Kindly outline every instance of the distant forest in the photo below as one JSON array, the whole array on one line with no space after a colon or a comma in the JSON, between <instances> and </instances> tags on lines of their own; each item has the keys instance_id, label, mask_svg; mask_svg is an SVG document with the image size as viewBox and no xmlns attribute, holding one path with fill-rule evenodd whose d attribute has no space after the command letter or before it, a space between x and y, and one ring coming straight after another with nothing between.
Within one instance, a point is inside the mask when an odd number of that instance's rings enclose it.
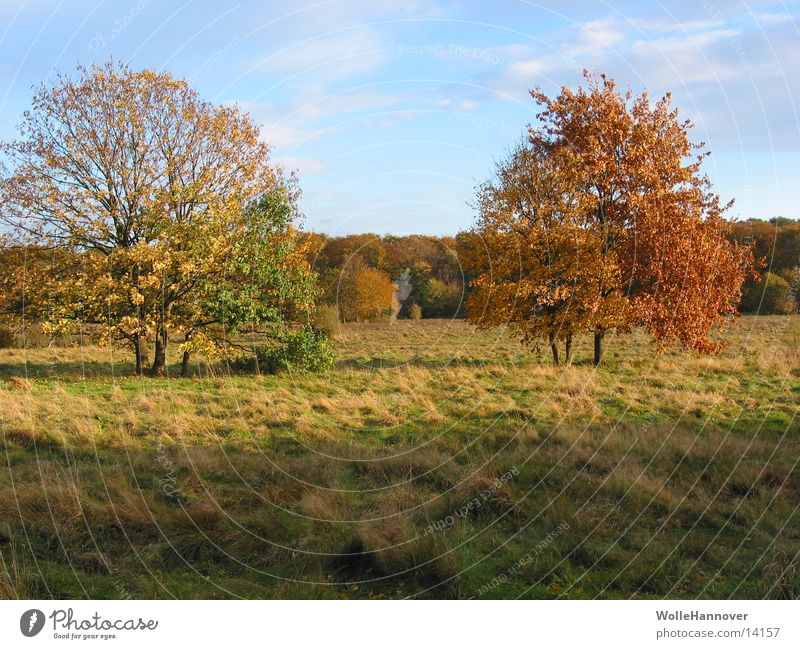
<instances>
[{"instance_id":1,"label":"distant forest","mask_svg":"<svg viewBox=\"0 0 800 649\"><path fill-rule=\"evenodd\" d=\"M321 292L320 303L338 305L341 318L346 321L375 319L369 315L383 317L393 312L399 318L415 317L442 318L461 317L468 280L459 262L459 249L462 244L458 237L439 237L424 235L395 236L366 233L335 237L311 233L309 237L309 261L318 275ZM381 301L377 309L372 307L375 299ZM385 287L393 284L392 288L387 291Z\"/></svg>"},{"instance_id":2,"label":"distant forest","mask_svg":"<svg viewBox=\"0 0 800 649\"><path fill-rule=\"evenodd\" d=\"M469 287L469 279L458 261L467 239L462 235L437 237L428 235L395 236L366 233L334 237L316 233L307 233L308 259L317 274L322 294L320 303L339 305L340 315L344 320L368 320L384 317L394 310L396 317L450 318L464 316L463 306ZM779 314L798 310L797 287L800 282L800 220L777 217L769 220L750 219L733 223L729 237L744 244L753 244L755 258L764 260L760 281L745 281L740 309L744 313Z\"/></svg>"}]
</instances>

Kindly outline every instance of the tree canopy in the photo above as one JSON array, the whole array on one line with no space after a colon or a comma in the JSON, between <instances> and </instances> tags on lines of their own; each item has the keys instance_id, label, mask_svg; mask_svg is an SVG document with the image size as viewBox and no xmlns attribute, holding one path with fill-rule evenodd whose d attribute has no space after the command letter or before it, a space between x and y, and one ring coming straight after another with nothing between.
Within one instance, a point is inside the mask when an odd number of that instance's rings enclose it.
<instances>
[{"instance_id":1,"label":"tree canopy","mask_svg":"<svg viewBox=\"0 0 800 649\"><path fill-rule=\"evenodd\" d=\"M668 95L651 104L647 94L619 93L613 80L586 74L587 86L574 91L565 87L554 99L537 90L530 92L541 108L539 123L497 168L496 177L478 187L478 218L466 261L475 289L468 302L468 318L482 328L508 324L528 341L548 340L558 363L557 341L566 340L568 358L572 335L585 329L595 334L595 364L600 362L604 332L643 325L663 348L676 341L702 352L713 352L721 346L709 337L710 329L736 313L743 280L754 272L752 252L726 239L731 225L722 217L725 210L700 168L706 153L689 139L690 121L680 121Z\"/></svg>"},{"instance_id":2,"label":"tree canopy","mask_svg":"<svg viewBox=\"0 0 800 649\"><path fill-rule=\"evenodd\" d=\"M234 330L244 323L279 323L284 312L307 309L313 298L310 271L294 225L297 215L297 185L269 161L269 149L252 119L236 107L216 106L203 100L186 82L152 70L135 71L112 61L101 67L79 68L75 79L60 75L49 85L39 87L20 127L20 139L1 145L10 164L0 178L0 215L12 229L14 244L59 250L59 271L40 254L37 264L26 266L26 288L39 298L31 305L52 329L70 329L81 323L100 326L104 337L129 343L135 352L137 371L144 371L149 340L156 344L151 374L163 373L169 334L178 332L186 337L185 349L219 347L225 335L209 333L212 328Z\"/></svg>"}]
</instances>

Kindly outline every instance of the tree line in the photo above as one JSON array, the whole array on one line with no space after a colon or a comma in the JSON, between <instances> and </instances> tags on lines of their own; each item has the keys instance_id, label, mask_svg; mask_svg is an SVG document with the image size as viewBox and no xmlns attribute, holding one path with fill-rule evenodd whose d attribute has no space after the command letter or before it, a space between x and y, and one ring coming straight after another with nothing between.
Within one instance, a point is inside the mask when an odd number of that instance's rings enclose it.
<instances>
[{"instance_id":1,"label":"tree line","mask_svg":"<svg viewBox=\"0 0 800 649\"><path fill-rule=\"evenodd\" d=\"M431 318L464 317L466 283L459 259L459 240L455 237L420 235L399 236L364 233L335 237L310 232L306 237L309 252L308 259L318 278L319 302L338 306L341 321L378 320L392 317L409 318L416 311L420 317Z\"/></svg>"},{"instance_id":2,"label":"tree line","mask_svg":"<svg viewBox=\"0 0 800 649\"><path fill-rule=\"evenodd\" d=\"M455 236L412 235L404 236L363 233L335 237L317 233L302 234L308 241L308 260L318 276L320 300L328 304L339 304L342 321L387 319L393 312L399 317L408 318L416 305L422 318L466 318L466 299L475 291L470 281L470 269L463 264L469 250L467 242L470 232L462 232ZM733 222L726 236L730 241L752 248L754 258L763 262L760 276L750 275L743 283L739 310L744 313L769 315L797 312L797 288L800 284L800 220L781 217ZM369 274L362 279L363 292L371 291L376 296L377 308L344 306L355 303L354 289L356 277L366 269L378 270L382 275ZM397 286L387 288L389 283L402 283L404 279L409 283L405 293ZM403 299L394 301L399 291Z\"/></svg>"}]
</instances>

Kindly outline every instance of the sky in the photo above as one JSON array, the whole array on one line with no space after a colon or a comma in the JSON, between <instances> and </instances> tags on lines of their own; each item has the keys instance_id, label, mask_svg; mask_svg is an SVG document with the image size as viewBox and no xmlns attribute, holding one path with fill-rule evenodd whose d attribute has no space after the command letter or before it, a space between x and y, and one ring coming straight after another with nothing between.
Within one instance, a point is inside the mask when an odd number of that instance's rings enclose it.
<instances>
[{"instance_id":1,"label":"sky","mask_svg":"<svg viewBox=\"0 0 800 649\"><path fill-rule=\"evenodd\" d=\"M494 165L536 120L537 107L527 92L536 86L553 95L561 86L577 86L584 68L607 74L636 93L646 90L655 98L670 90L682 116L694 121L693 140L705 142L711 154L704 167L724 200L737 199L730 216L741 218L800 217L800 1L695 0L680 2L559 0L429 1L302 0L298 2L225 2L205 0L112 0L0 1L0 139L12 139L36 86L59 72L114 58L135 68L156 68L186 79L209 101L243 106L261 126L275 161L300 174L304 228L336 235L358 232L452 234L470 227L476 215L471 204L475 186L491 175Z\"/></svg>"}]
</instances>

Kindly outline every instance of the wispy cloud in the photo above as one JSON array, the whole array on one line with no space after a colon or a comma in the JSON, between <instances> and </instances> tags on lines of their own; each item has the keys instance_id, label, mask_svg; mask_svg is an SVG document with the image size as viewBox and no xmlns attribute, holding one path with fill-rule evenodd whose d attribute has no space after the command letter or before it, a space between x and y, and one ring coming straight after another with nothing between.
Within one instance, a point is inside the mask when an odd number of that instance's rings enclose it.
<instances>
[{"instance_id":1,"label":"wispy cloud","mask_svg":"<svg viewBox=\"0 0 800 649\"><path fill-rule=\"evenodd\" d=\"M258 66L277 75L282 74L288 77L308 77L324 79L329 82L354 75L378 69L384 61L383 46L380 39L374 30L368 27L348 28L341 31L312 37L294 42L262 60Z\"/></svg>"}]
</instances>

